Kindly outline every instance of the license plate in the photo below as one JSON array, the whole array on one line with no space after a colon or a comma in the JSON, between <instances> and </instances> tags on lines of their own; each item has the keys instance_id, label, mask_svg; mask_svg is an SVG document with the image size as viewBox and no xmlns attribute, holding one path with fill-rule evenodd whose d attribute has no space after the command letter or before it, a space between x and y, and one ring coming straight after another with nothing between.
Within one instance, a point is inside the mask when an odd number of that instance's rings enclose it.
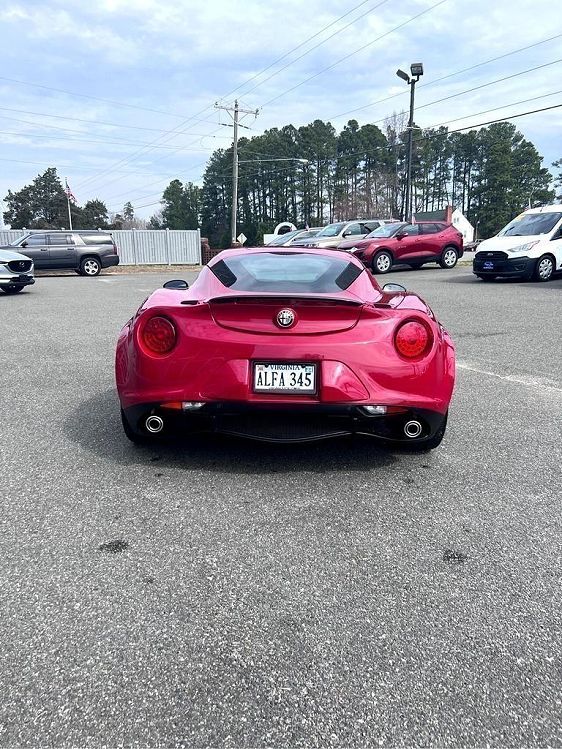
<instances>
[{"instance_id":1,"label":"license plate","mask_svg":"<svg viewBox=\"0 0 562 749\"><path fill-rule=\"evenodd\" d=\"M483 269L486 270L493 270L494 266L494 263L490 261L485 261L483 265Z\"/></svg>"},{"instance_id":2,"label":"license plate","mask_svg":"<svg viewBox=\"0 0 562 749\"><path fill-rule=\"evenodd\" d=\"M254 392L273 392L314 394L316 390L316 365L308 363L272 362L268 363L254 363Z\"/></svg>"}]
</instances>

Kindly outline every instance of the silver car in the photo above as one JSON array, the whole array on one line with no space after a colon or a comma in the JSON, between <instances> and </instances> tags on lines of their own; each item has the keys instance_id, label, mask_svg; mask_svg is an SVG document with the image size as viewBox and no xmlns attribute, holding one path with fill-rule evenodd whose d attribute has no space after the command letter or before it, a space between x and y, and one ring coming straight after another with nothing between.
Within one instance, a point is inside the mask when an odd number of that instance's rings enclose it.
<instances>
[{"instance_id":1,"label":"silver car","mask_svg":"<svg viewBox=\"0 0 562 749\"><path fill-rule=\"evenodd\" d=\"M324 227L315 237L298 242L300 246L307 247L336 248L343 241L347 239L361 239L382 224L384 220L380 219L364 220L357 220L332 223Z\"/></svg>"},{"instance_id":2,"label":"silver car","mask_svg":"<svg viewBox=\"0 0 562 749\"><path fill-rule=\"evenodd\" d=\"M321 229L321 227L314 227L307 229L300 229L292 231L276 237L265 246L283 246L300 245L301 241L314 237Z\"/></svg>"},{"instance_id":3,"label":"silver car","mask_svg":"<svg viewBox=\"0 0 562 749\"><path fill-rule=\"evenodd\" d=\"M24 255L10 250L0 250L0 289L7 294L14 294L22 291L24 287L35 283L33 261Z\"/></svg>"}]
</instances>

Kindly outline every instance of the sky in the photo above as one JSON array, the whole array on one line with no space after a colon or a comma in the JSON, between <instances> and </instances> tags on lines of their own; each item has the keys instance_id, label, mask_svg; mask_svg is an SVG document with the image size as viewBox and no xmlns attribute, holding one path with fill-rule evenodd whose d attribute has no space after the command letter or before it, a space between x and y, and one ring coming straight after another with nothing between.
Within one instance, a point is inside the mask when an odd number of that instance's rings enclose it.
<instances>
[{"instance_id":1,"label":"sky","mask_svg":"<svg viewBox=\"0 0 562 749\"><path fill-rule=\"evenodd\" d=\"M384 119L408 107L409 87L394 74L399 67L407 71L411 62L423 62L425 72L416 89L416 124L422 128L444 124L455 129L562 104L562 5L551 0L370 0L279 0L275 3L258 0L99 0L87 3L82 0L4 0L0 5L0 198L24 186L51 165L67 180L79 204L98 197L115 213L130 199L138 216L146 218L158 210L162 191L173 178L200 183L207 160L214 149L231 145L230 115L213 107L216 102L230 106L237 96L243 108L260 111L243 119L245 137L288 124L300 126L318 119L331 122L339 132L349 119L383 125ZM547 167L562 156L562 107L512 119L524 136L535 144Z\"/></svg>"}]
</instances>

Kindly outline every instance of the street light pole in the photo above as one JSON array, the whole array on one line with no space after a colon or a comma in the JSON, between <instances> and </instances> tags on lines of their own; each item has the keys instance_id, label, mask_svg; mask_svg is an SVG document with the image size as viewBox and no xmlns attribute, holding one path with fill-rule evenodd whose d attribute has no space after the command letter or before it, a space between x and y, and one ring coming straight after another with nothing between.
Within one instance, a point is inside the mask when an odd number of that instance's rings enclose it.
<instances>
[{"instance_id":1,"label":"street light pole","mask_svg":"<svg viewBox=\"0 0 562 749\"><path fill-rule=\"evenodd\" d=\"M406 210L405 221L411 221L412 217L412 186L411 182L412 176L412 164L413 142L414 108L415 86L415 80L412 78L409 84L410 88L410 109L408 127L408 164L407 171L406 194Z\"/></svg>"},{"instance_id":2,"label":"street light pole","mask_svg":"<svg viewBox=\"0 0 562 749\"><path fill-rule=\"evenodd\" d=\"M415 84L423 74L423 63L413 63L410 67L411 73L411 77L406 73L400 69L396 72L397 76L406 81L410 87L410 105L408 127L407 166L405 196L402 214L403 220L411 221L413 213L412 199L413 195L412 182L413 131L414 127L414 112Z\"/></svg>"}]
</instances>

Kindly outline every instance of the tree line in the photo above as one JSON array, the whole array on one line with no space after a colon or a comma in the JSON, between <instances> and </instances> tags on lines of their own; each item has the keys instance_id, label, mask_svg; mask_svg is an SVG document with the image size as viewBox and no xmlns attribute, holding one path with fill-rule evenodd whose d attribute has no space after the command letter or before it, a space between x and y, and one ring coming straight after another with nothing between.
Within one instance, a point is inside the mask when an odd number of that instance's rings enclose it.
<instances>
[{"instance_id":1,"label":"tree line","mask_svg":"<svg viewBox=\"0 0 562 749\"><path fill-rule=\"evenodd\" d=\"M248 238L248 245L256 243L279 222L288 220L299 226L321 226L331 221L355 218L402 218L404 210L407 135L403 115L393 115L381 128L373 124L360 125L351 119L338 134L331 124L319 120L298 128L290 125L265 131L262 135L239 139L238 227ZM524 208L554 201L557 188L562 194L562 159L552 164L558 172L553 176L542 164L543 160L534 145L510 123L503 122L467 132L449 132L447 128L414 129L412 168L413 205L417 212L444 208L449 203L459 208L477 229L479 237L491 236ZM232 196L232 148L214 150L208 162L201 186L174 178L163 192L160 210L148 221L148 228L200 229L214 247L224 247L230 244L230 216ZM17 193L7 192L4 220L13 227L42 228L59 227L68 224L66 195L55 169L51 168ZM136 218L130 201L121 214L110 216L102 200L90 200L82 207L70 204L75 228L128 228L145 224Z\"/></svg>"},{"instance_id":2,"label":"tree line","mask_svg":"<svg viewBox=\"0 0 562 749\"><path fill-rule=\"evenodd\" d=\"M55 167L50 167L44 173L39 175L28 185L16 192L9 190L4 200L7 207L3 214L4 222L15 229L52 229L69 228L69 220L67 195ZM133 207L130 201L125 204L121 213L110 214L104 202L98 199L91 199L81 206L74 201L70 200L70 210L73 228L78 229L115 229L144 228L146 223L135 216Z\"/></svg>"}]
</instances>

